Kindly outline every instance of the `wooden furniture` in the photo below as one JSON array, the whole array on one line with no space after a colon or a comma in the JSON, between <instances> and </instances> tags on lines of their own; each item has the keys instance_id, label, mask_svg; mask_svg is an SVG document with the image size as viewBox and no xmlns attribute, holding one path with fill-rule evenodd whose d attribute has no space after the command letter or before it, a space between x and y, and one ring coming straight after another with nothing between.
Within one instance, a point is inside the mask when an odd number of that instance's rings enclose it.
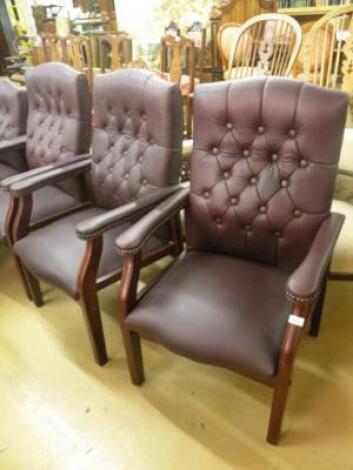
<instances>
[{"instance_id":1,"label":"wooden furniture","mask_svg":"<svg viewBox=\"0 0 353 470\"><path fill-rule=\"evenodd\" d=\"M98 35L97 37L99 52L100 70L102 74L108 71L115 71L131 61L131 47L128 34L124 33L120 33L116 34L110 34Z\"/></svg>"},{"instance_id":2,"label":"wooden furniture","mask_svg":"<svg viewBox=\"0 0 353 470\"><path fill-rule=\"evenodd\" d=\"M136 386L145 382L140 337L156 342L176 353L196 361L226 368L268 385L274 389L267 441L272 444L278 443L297 350L306 324L311 321L310 335L317 336L325 292L326 275L335 243L345 217L330 212L331 200L347 107L345 94L312 86L303 82L280 78L259 78L201 85L195 99L195 125L194 148L191 164L191 186L173 195L140 220L116 240L116 248L125 258L120 292L119 317L131 379ZM160 224L177 216L185 208L186 248L174 262L141 292L137 291L141 265L141 251Z\"/></svg>"},{"instance_id":3,"label":"wooden furniture","mask_svg":"<svg viewBox=\"0 0 353 470\"><path fill-rule=\"evenodd\" d=\"M59 36L55 34L44 34L41 36L42 40L43 54L45 62L67 62L66 38Z\"/></svg>"},{"instance_id":4,"label":"wooden furniture","mask_svg":"<svg viewBox=\"0 0 353 470\"><path fill-rule=\"evenodd\" d=\"M281 13L289 15L293 17L302 25L312 22L318 21L322 17L329 13L334 12L338 8L351 2L348 0L342 0L334 4L329 0L315 0L315 5L309 6L303 6L299 7L295 6L285 7L286 8L280 7L278 9L278 13Z\"/></svg>"},{"instance_id":5,"label":"wooden furniture","mask_svg":"<svg viewBox=\"0 0 353 470\"><path fill-rule=\"evenodd\" d=\"M218 32L217 41L220 57L223 72L227 70L229 62L229 58L232 51L231 50L234 44L234 41L237 35L239 34L241 25L235 22L230 22L222 25Z\"/></svg>"},{"instance_id":6,"label":"wooden furniture","mask_svg":"<svg viewBox=\"0 0 353 470\"><path fill-rule=\"evenodd\" d=\"M83 72L87 76L89 87L92 91L93 83L94 69L92 47L91 41L88 37L81 35L71 35L66 38L66 42L67 62L70 65L76 70Z\"/></svg>"},{"instance_id":7,"label":"wooden furniture","mask_svg":"<svg viewBox=\"0 0 353 470\"><path fill-rule=\"evenodd\" d=\"M66 157L77 155L71 164L57 165L40 174L35 174L9 187L11 198L18 199L19 209L10 216L18 222L14 231L13 249L30 275L30 289L38 306L43 302L38 279L42 279L63 290L74 299L80 301L95 359L102 366L107 360L107 356L97 291L119 280L121 273L122 259L114 250L114 239L155 204L162 201L176 190L181 142L181 99L174 86L152 73L144 70L121 70L116 72L95 77L93 104L94 118L92 157L73 152L67 146L80 143L80 135L75 136L74 131L78 131L73 120L77 115L72 102L73 91L62 90L49 83L45 83L45 96L53 110L53 94L46 91L53 89L67 122L63 130L69 133L69 137L63 137L59 127L52 127L51 134L63 144L58 147ZM53 223L43 223L39 229L29 231L28 224L32 207L32 197L51 186L68 185L72 178L80 176L87 184L85 188L89 196L85 204L69 215L65 213ZM150 241L144 255L145 264L180 251L179 242L175 235L176 225L168 222ZM77 92L77 100L81 106L86 106L89 100L80 91L79 87L83 82L81 74L79 83L70 86ZM44 125L51 126L53 119L48 119L46 112ZM37 145L35 149L41 159L41 148ZM89 127L89 116L82 123ZM63 196L59 196L52 203L59 203ZM47 66L64 64L43 64Z\"/></svg>"},{"instance_id":8,"label":"wooden furniture","mask_svg":"<svg viewBox=\"0 0 353 470\"><path fill-rule=\"evenodd\" d=\"M336 245L331 265L329 278L333 280L353 280L353 157L353 128L346 128L340 157L338 175L336 180L335 197L331 210L345 215L346 219Z\"/></svg>"},{"instance_id":9,"label":"wooden furniture","mask_svg":"<svg viewBox=\"0 0 353 470\"><path fill-rule=\"evenodd\" d=\"M352 95L353 91L353 5L347 5L347 6L336 8L332 11L317 21L306 36L304 46L304 70L305 78L312 83L318 85L333 89L338 88Z\"/></svg>"},{"instance_id":10,"label":"wooden furniture","mask_svg":"<svg viewBox=\"0 0 353 470\"><path fill-rule=\"evenodd\" d=\"M185 37L192 40L194 42L195 54L195 73L202 82L203 76L203 72L205 63L206 43L206 30L198 20L192 24L190 28L188 28L186 34L185 32Z\"/></svg>"},{"instance_id":11,"label":"wooden furniture","mask_svg":"<svg viewBox=\"0 0 353 470\"><path fill-rule=\"evenodd\" d=\"M297 58L301 44L301 32L300 25L292 18L288 16L274 13L270 13L257 16L245 22L241 27L239 33L235 37L230 56L228 66L227 78L232 79L253 76L270 75L289 76Z\"/></svg>"},{"instance_id":12,"label":"wooden furniture","mask_svg":"<svg viewBox=\"0 0 353 470\"><path fill-rule=\"evenodd\" d=\"M219 7L221 17L220 18L220 26L226 23L232 22L243 23L249 19L260 14L264 13L275 12L277 9L277 4L276 0L225 0L222 5L223 6Z\"/></svg>"},{"instance_id":13,"label":"wooden furniture","mask_svg":"<svg viewBox=\"0 0 353 470\"><path fill-rule=\"evenodd\" d=\"M193 94L195 86L200 80L195 77L196 62L196 58L194 41L183 36L168 35L161 38L160 60L161 74L164 78L174 83L178 84L183 98L185 110L185 133L187 137L191 137L192 133L192 106Z\"/></svg>"}]
</instances>

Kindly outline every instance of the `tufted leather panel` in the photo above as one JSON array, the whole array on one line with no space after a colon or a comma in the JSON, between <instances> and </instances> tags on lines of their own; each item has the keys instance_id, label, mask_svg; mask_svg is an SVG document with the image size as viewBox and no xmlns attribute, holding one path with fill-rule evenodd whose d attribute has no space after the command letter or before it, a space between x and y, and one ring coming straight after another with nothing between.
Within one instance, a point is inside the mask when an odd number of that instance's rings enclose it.
<instances>
[{"instance_id":1,"label":"tufted leather panel","mask_svg":"<svg viewBox=\"0 0 353 470\"><path fill-rule=\"evenodd\" d=\"M91 108L90 96L86 76L65 64L52 62L42 64L31 69L26 74L26 81L28 93L29 107L27 130L27 159L30 168L35 168L43 165L50 164L67 159L73 156L87 152L89 148L89 127Z\"/></svg>"},{"instance_id":2,"label":"tufted leather panel","mask_svg":"<svg viewBox=\"0 0 353 470\"><path fill-rule=\"evenodd\" d=\"M347 109L347 97L342 93L283 78L254 78L199 86L195 93L194 112L195 123L194 136L194 149L191 161L191 189L190 202L187 212L187 239L189 247L251 259L288 270L296 268L305 256L321 223L329 214Z\"/></svg>"},{"instance_id":3,"label":"tufted leather panel","mask_svg":"<svg viewBox=\"0 0 353 470\"><path fill-rule=\"evenodd\" d=\"M126 69L108 74L96 76L93 91L94 115L92 183L97 205L107 209L127 203L155 189L171 185L177 183L181 149L181 97L178 87L145 70Z\"/></svg>"},{"instance_id":4,"label":"tufted leather panel","mask_svg":"<svg viewBox=\"0 0 353 470\"><path fill-rule=\"evenodd\" d=\"M0 79L0 140L8 140L21 135L25 134L26 130L27 110L27 95L25 90L16 86L8 79Z\"/></svg>"}]
</instances>

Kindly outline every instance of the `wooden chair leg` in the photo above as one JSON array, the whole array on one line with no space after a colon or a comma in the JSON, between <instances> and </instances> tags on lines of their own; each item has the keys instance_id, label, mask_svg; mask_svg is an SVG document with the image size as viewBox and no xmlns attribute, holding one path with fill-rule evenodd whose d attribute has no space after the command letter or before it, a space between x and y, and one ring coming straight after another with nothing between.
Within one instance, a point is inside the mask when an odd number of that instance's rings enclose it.
<instances>
[{"instance_id":1,"label":"wooden chair leg","mask_svg":"<svg viewBox=\"0 0 353 470\"><path fill-rule=\"evenodd\" d=\"M81 304L86 324L91 345L96 362L100 365L104 365L108 360L101 317L97 293L93 285L90 289L85 289L81 294Z\"/></svg>"},{"instance_id":2,"label":"wooden chair leg","mask_svg":"<svg viewBox=\"0 0 353 470\"><path fill-rule=\"evenodd\" d=\"M323 308L326 294L327 286L327 278L326 278L323 283L319 299L318 300L315 308L312 314L310 326L309 331L309 335L313 337L318 337L319 335L320 328Z\"/></svg>"},{"instance_id":3,"label":"wooden chair leg","mask_svg":"<svg viewBox=\"0 0 353 470\"><path fill-rule=\"evenodd\" d=\"M41 307L44 304L39 281L35 276L22 265L22 268L24 272L25 278L27 281L27 285L28 285L31 296L34 303L37 307Z\"/></svg>"},{"instance_id":4,"label":"wooden chair leg","mask_svg":"<svg viewBox=\"0 0 353 470\"><path fill-rule=\"evenodd\" d=\"M14 256L14 260L17 271L22 283L24 289L29 300L33 302L33 298L28 282L25 272L25 270L19 258L15 255Z\"/></svg>"},{"instance_id":5,"label":"wooden chair leg","mask_svg":"<svg viewBox=\"0 0 353 470\"><path fill-rule=\"evenodd\" d=\"M140 338L137 333L129 331L122 327L122 332L123 338L128 364L131 380L133 384L138 386L143 383L145 379L144 375L143 362Z\"/></svg>"},{"instance_id":6,"label":"wooden chair leg","mask_svg":"<svg viewBox=\"0 0 353 470\"><path fill-rule=\"evenodd\" d=\"M274 390L272 405L270 418L267 435L267 442L274 445L278 444L280 436L282 422L287 400L290 382L288 377L279 378Z\"/></svg>"}]
</instances>

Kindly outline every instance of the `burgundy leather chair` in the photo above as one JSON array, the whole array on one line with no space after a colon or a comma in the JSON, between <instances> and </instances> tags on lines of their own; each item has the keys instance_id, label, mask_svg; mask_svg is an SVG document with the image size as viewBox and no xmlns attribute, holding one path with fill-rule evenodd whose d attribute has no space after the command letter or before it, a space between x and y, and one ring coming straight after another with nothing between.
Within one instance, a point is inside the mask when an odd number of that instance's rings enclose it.
<instances>
[{"instance_id":1,"label":"burgundy leather chair","mask_svg":"<svg viewBox=\"0 0 353 470\"><path fill-rule=\"evenodd\" d=\"M25 89L17 87L9 79L2 79L0 82L0 181L10 176L14 175L27 169L23 149L23 143L25 139L27 116L27 95ZM5 220L8 203L8 196L4 193L0 191L0 240L4 242L5 236Z\"/></svg>"},{"instance_id":2,"label":"burgundy leather chair","mask_svg":"<svg viewBox=\"0 0 353 470\"><path fill-rule=\"evenodd\" d=\"M8 187L14 182L40 173L57 165L62 165L76 157L87 152L90 144L90 124L91 102L86 77L65 64L59 63L45 63L27 71L26 78L28 101L28 118L27 114L27 99L24 90L12 91L12 114L17 117L18 125L4 134L7 140L0 143L0 176L1 183L0 202L0 235L2 239L8 234L8 241L12 244L13 220L8 219L8 225L6 229L6 217L10 203L17 206L18 202L17 197L10 202ZM33 196L33 213L31 219L32 227L49 217L66 210L73 209L83 197L80 182L72 180L63 184L53 185L38 189ZM25 132L27 120L27 134L20 137L14 137ZM1 87L11 87L4 82Z\"/></svg>"},{"instance_id":3,"label":"burgundy leather chair","mask_svg":"<svg viewBox=\"0 0 353 470\"><path fill-rule=\"evenodd\" d=\"M181 97L177 86L163 80L154 74L143 70L125 70L97 76L94 82L93 102L94 118L92 157L12 185L9 192L20 199L21 206L17 216L19 226L25 227L15 239L13 249L31 275L32 289L36 292L38 304L42 303L37 277L62 289L73 298L80 301L88 327L88 331L96 361L101 365L108 361L97 295L98 290L117 280L121 274L122 258L114 251L114 240L120 233L128 228L139 216L174 192L177 186L181 147ZM58 183L67 178L78 174L85 175L91 192L91 206L28 233L26 225L30 208L27 200L34 190ZM151 238L145 248L144 263L148 263L168 254L177 254L181 249L180 228L176 217Z\"/></svg>"},{"instance_id":4,"label":"burgundy leather chair","mask_svg":"<svg viewBox=\"0 0 353 470\"><path fill-rule=\"evenodd\" d=\"M118 251L125 256L120 296L122 305L121 324L132 381L139 386L144 380L140 343L140 337L158 342L176 353L198 361L231 369L273 387L274 395L267 440L274 444L278 442L294 359L304 325L312 315L310 334L316 335L319 327L326 274L334 246L345 217L330 212L333 191L347 109L347 97L341 93L282 78L257 78L201 85L195 93L195 132L194 149L191 161L191 188L180 190L154 209L118 238L116 244ZM186 207L186 232L187 248L152 287L146 289L138 299L136 292L140 267L141 251L159 225L177 214Z\"/></svg>"}]
</instances>

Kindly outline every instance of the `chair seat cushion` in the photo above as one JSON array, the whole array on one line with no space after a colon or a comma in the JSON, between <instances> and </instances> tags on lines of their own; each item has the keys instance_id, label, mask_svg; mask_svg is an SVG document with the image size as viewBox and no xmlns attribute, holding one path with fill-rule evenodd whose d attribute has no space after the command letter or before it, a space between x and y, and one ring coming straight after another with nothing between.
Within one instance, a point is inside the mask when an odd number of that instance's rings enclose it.
<instances>
[{"instance_id":1,"label":"chair seat cushion","mask_svg":"<svg viewBox=\"0 0 353 470\"><path fill-rule=\"evenodd\" d=\"M332 210L345 215L346 219L336 245L331 266L331 273L338 274L353 274L353 205L348 202L337 200L333 200Z\"/></svg>"},{"instance_id":2,"label":"chair seat cushion","mask_svg":"<svg viewBox=\"0 0 353 470\"><path fill-rule=\"evenodd\" d=\"M77 200L72 197L58 187L51 185L36 190L33 194L33 206L31 223L36 222L77 205ZM5 221L9 203L9 198L8 194L4 192L0 192L0 236L2 239L5 235Z\"/></svg>"},{"instance_id":3,"label":"chair seat cushion","mask_svg":"<svg viewBox=\"0 0 353 470\"><path fill-rule=\"evenodd\" d=\"M76 233L76 225L81 221L106 212L104 209L95 207L82 210L54 222L37 230L32 231L29 235L17 242L14 246L14 250L28 269L36 276L60 288L73 297L78 299L79 295L77 287L79 272L84 257L86 242L79 239ZM124 223L104 234L103 243L103 248L98 273L98 278L117 271L122 265L122 259L114 249L114 243L117 236L129 227L132 223ZM158 238L152 238L146 246L147 250L159 246L160 242Z\"/></svg>"},{"instance_id":4,"label":"chair seat cushion","mask_svg":"<svg viewBox=\"0 0 353 470\"><path fill-rule=\"evenodd\" d=\"M289 312L289 303L285 295L285 290L288 274L277 269L222 255L190 251L173 265L160 280L141 300L125 320L128 328L146 338L160 343L174 352L198 361L227 368L264 381L275 374L279 352Z\"/></svg>"}]
</instances>

